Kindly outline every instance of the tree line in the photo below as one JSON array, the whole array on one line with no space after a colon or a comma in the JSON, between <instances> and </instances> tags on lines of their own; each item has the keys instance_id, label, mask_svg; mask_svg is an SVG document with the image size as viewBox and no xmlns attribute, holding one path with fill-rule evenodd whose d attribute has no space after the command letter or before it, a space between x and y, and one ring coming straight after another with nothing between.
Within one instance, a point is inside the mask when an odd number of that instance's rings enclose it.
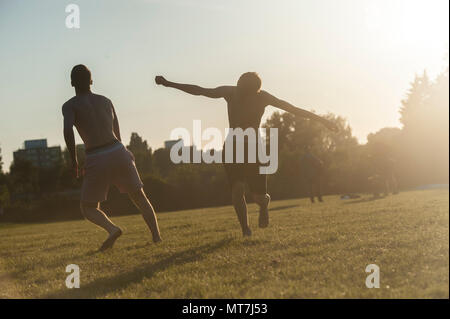
<instances>
[{"instance_id":1,"label":"tree line","mask_svg":"<svg viewBox=\"0 0 450 319\"><path fill-rule=\"evenodd\" d=\"M386 185L387 176L395 176L399 189L406 189L425 184L449 183L449 74L448 69L434 79L430 79L426 72L415 77L399 109L402 128L384 128L367 136L367 143L361 145L352 133L352 129L343 117L332 114L325 115L340 128L338 133L330 132L318 123L293 116L292 114L275 112L262 126L268 128L278 128L279 163L277 173L268 177L268 189L273 199L307 197L308 186L300 159L307 148L316 156L322 160L325 170L324 190L326 194L377 193L389 192ZM144 189L149 196L157 211L166 211L224 205L230 204L230 191L222 164L172 164L168 150L164 148L153 150L139 134L133 132L127 147L133 152L138 170L144 183ZM79 189L82 183L72 176L68 151L64 150L59 164L51 168L38 168L23 160L13 161L8 173L3 173L0 149L0 205L5 209L0 221L36 221L81 218L78 207ZM112 187L107 201L103 204L113 215L135 213L135 209L125 196ZM84 162L84 149L78 148L80 165Z\"/></svg>"}]
</instances>

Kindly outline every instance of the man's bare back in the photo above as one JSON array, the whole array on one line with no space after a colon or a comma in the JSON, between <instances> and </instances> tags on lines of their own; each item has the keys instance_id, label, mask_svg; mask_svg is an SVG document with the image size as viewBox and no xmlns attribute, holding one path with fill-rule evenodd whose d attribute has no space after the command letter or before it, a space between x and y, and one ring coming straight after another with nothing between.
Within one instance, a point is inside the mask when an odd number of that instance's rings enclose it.
<instances>
[{"instance_id":1,"label":"man's bare back","mask_svg":"<svg viewBox=\"0 0 450 319\"><path fill-rule=\"evenodd\" d=\"M230 128L241 128L244 130L248 128L252 128L256 130L260 127L260 123L266 106L270 105L272 96L268 93L262 90L252 95L241 95L237 86L225 86L218 89L223 90L223 96L227 103L228 116Z\"/></svg>"},{"instance_id":2,"label":"man's bare back","mask_svg":"<svg viewBox=\"0 0 450 319\"><path fill-rule=\"evenodd\" d=\"M140 210L148 227L151 231L154 243L161 241L158 224L154 210L144 192L142 183L134 161L134 156L121 142L120 130L117 116L112 103L108 98L91 92L90 87L92 83L91 72L86 66L81 64L73 67L71 74L71 84L75 89L76 96L64 103L62 110L64 117L64 137L72 162L72 168L76 178L80 177L75 144L75 138L73 129L75 125L86 147L86 155L82 171L83 179L81 190L81 211L85 218L106 230L110 234L100 248L101 251L111 248L115 242L122 234L122 230L113 223L100 208L100 203L106 200L110 186L114 185L123 193L127 193Z\"/></svg>"},{"instance_id":3,"label":"man's bare back","mask_svg":"<svg viewBox=\"0 0 450 319\"><path fill-rule=\"evenodd\" d=\"M107 145L115 141L120 140L120 136L117 118L112 102L104 96L88 92L73 97L64 104L62 109L65 121L71 122L76 128L85 145L87 151L105 145Z\"/></svg>"}]
</instances>

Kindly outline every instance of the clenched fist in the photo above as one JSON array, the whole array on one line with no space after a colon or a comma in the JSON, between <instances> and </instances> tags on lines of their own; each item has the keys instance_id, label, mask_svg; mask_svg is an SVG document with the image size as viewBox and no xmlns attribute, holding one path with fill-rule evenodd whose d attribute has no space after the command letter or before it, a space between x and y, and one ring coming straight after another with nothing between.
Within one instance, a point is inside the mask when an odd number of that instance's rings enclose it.
<instances>
[{"instance_id":1,"label":"clenched fist","mask_svg":"<svg viewBox=\"0 0 450 319\"><path fill-rule=\"evenodd\" d=\"M156 84L166 86L168 81L162 76L156 76L155 78L155 82Z\"/></svg>"}]
</instances>

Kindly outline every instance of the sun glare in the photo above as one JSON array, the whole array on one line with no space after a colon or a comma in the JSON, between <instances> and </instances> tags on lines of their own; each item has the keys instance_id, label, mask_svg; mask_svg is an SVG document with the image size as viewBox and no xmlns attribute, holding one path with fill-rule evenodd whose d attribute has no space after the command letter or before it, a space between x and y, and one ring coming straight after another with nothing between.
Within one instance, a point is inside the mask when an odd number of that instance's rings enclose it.
<instances>
[{"instance_id":1,"label":"sun glare","mask_svg":"<svg viewBox=\"0 0 450 319\"><path fill-rule=\"evenodd\" d=\"M375 31L382 32L399 45L405 45L412 48L423 50L448 50L449 26L449 0L401 0L399 1L374 1L372 5L367 9L367 23L370 29Z\"/></svg>"}]
</instances>

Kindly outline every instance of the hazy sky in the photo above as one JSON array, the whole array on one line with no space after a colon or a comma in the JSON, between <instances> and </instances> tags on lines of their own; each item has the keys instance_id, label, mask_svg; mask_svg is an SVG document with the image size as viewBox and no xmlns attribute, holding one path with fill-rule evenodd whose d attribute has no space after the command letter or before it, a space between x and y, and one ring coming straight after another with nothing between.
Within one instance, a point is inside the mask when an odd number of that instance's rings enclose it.
<instances>
[{"instance_id":1,"label":"hazy sky","mask_svg":"<svg viewBox=\"0 0 450 319\"><path fill-rule=\"evenodd\" d=\"M294 0L290 1L186 0L129 0L125 1L101 0L41 1L0 0L0 111L0 145L7 170L12 159L12 152L20 147L25 139L47 138L50 145L63 145L61 105L74 94L69 77L74 64L85 63L93 73L93 91L108 96L116 106L124 141L128 143L131 132L139 132L154 149L161 146L175 127L192 128L192 119L201 119L204 127L218 127L222 131L227 125L225 101L189 96L177 91L156 86L153 81L154 75L161 74L170 80L193 83L211 87L235 83L240 74L246 71L257 71L263 79L263 89L300 107L312 109L321 114L332 112L346 118L360 141L364 142L367 134L386 126L399 126L398 108L415 73L421 73L426 68L432 76L448 64L448 0ZM65 6L71 3L79 5L81 14L81 29L67 29ZM271 114L271 107L264 118Z\"/></svg>"}]
</instances>

